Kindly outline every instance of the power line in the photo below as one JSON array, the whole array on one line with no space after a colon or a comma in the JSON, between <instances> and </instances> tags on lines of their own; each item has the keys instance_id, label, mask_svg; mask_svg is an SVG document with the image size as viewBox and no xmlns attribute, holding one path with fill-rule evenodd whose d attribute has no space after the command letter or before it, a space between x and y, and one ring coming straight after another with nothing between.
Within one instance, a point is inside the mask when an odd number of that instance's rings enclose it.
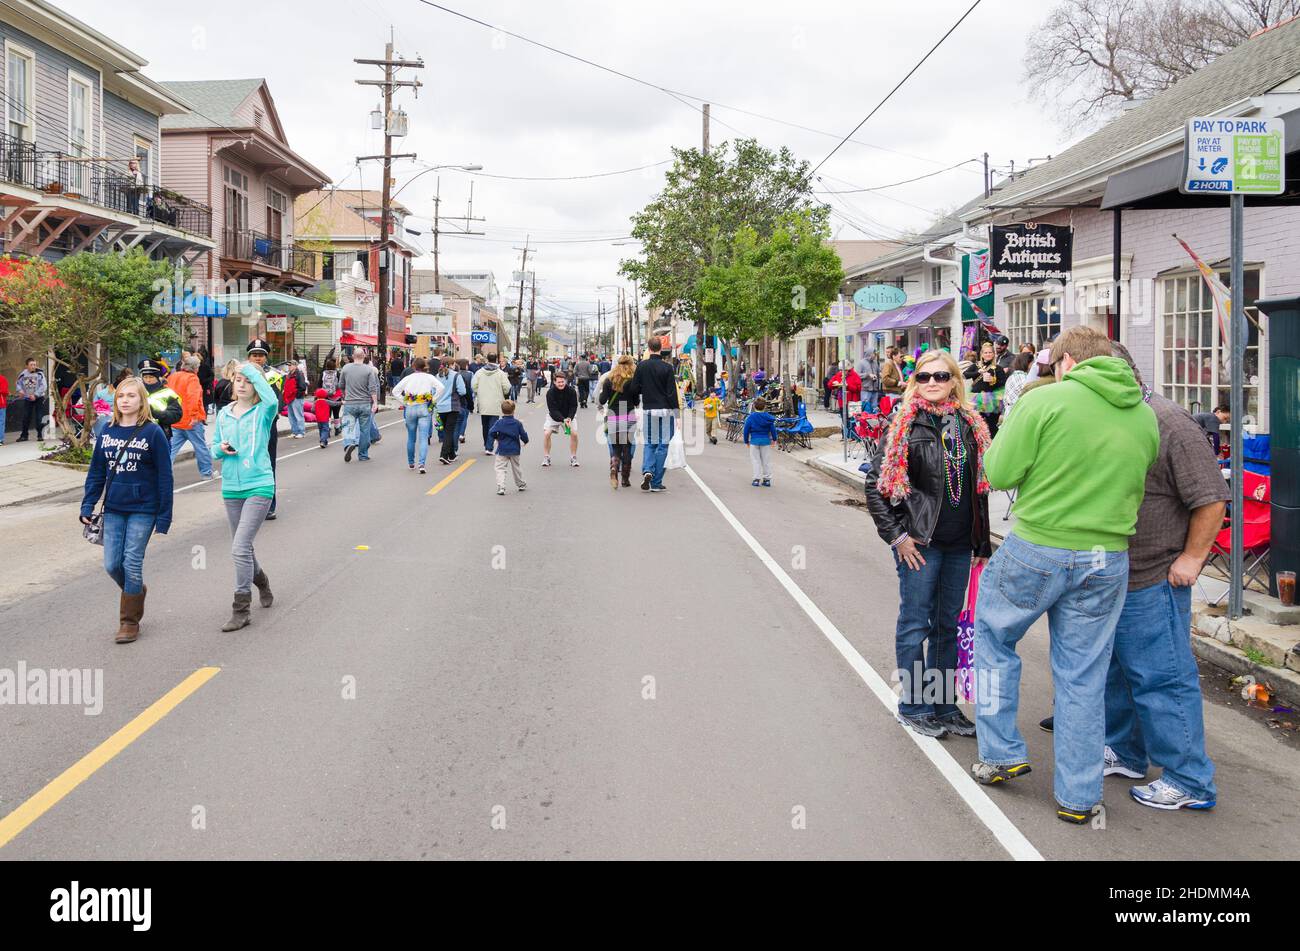
<instances>
[{"instance_id":1,"label":"power line","mask_svg":"<svg viewBox=\"0 0 1300 951\"><path fill-rule=\"evenodd\" d=\"M492 179L527 181L569 181L594 179L622 175L670 164L672 160L665 160L633 168L584 175L562 176L517 176L494 174L480 172L468 173L474 176Z\"/></svg>"},{"instance_id":2,"label":"power line","mask_svg":"<svg viewBox=\"0 0 1300 951\"><path fill-rule=\"evenodd\" d=\"M943 169L905 180L884 185L851 189L839 191L824 191L823 194L837 195L842 194L850 194L866 192L876 192L908 184L940 175L959 168L971 163L978 163L979 159L968 159Z\"/></svg>"},{"instance_id":3,"label":"power line","mask_svg":"<svg viewBox=\"0 0 1300 951\"><path fill-rule=\"evenodd\" d=\"M976 0L967 10L871 111L813 168L811 174L815 174L871 117L875 115L929 58L979 5L982 0Z\"/></svg>"}]
</instances>

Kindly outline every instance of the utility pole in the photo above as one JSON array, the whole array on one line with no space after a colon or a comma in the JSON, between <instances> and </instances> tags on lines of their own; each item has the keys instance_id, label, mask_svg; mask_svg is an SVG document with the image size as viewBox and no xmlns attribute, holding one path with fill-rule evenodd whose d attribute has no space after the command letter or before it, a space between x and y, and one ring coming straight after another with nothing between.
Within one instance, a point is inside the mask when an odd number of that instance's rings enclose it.
<instances>
[{"instance_id":1,"label":"utility pole","mask_svg":"<svg viewBox=\"0 0 1300 951\"><path fill-rule=\"evenodd\" d=\"M985 184L985 196L987 200L991 195L991 175L989 167L989 154L984 151L983 156L984 184Z\"/></svg>"},{"instance_id":2,"label":"utility pole","mask_svg":"<svg viewBox=\"0 0 1300 951\"><path fill-rule=\"evenodd\" d=\"M519 302L517 311L515 352L517 355L520 349L522 321L522 310L524 290L524 286L527 276L527 258L529 253L530 235L527 234L525 248L514 248L522 252L522 259L519 282L520 288ZM530 328L530 339L531 337L531 326Z\"/></svg>"},{"instance_id":3,"label":"utility pole","mask_svg":"<svg viewBox=\"0 0 1300 951\"><path fill-rule=\"evenodd\" d=\"M531 348L531 343L534 332L536 293L536 278L534 269L532 280L532 290L531 294L529 323L530 331L530 350ZM521 294L522 292L522 279L521 281ZM522 323L522 310L520 316Z\"/></svg>"},{"instance_id":4,"label":"utility pole","mask_svg":"<svg viewBox=\"0 0 1300 951\"><path fill-rule=\"evenodd\" d=\"M390 28L390 40L386 45L383 60L353 59L356 64L381 66L384 73L384 80L356 80L357 84L382 86L383 93L384 152L382 156L359 156L358 161L383 159L383 175L379 255L378 320L376 367L379 373L380 402L384 399L387 381L388 351L387 320L387 302L390 283L392 281L390 251L392 178L391 169L393 157L416 157L414 153L395 156L392 151L393 128L392 99L394 87L411 87L418 98L419 80L400 81L394 78L396 70L404 67L421 69L425 65L421 59L411 60L395 59ZM402 127L400 134L405 135L406 130Z\"/></svg>"},{"instance_id":5,"label":"utility pole","mask_svg":"<svg viewBox=\"0 0 1300 951\"><path fill-rule=\"evenodd\" d=\"M435 293L440 293L439 239L440 231L440 175L436 180L436 189L434 203L434 226L433 230L434 246L435 278ZM447 216L451 219L464 222L464 230L454 230L448 233L470 235L482 235L486 232L474 232L469 230L470 222L477 221L486 221L481 217L473 217L472 212L472 196L473 184L471 181L469 202L466 216Z\"/></svg>"},{"instance_id":6,"label":"utility pole","mask_svg":"<svg viewBox=\"0 0 1300 951\"><path fill-rule=\"evenodd\" d=\"M695 393L702 396L705 384L705 356L706 324L702 311L697 316L696 334L695 387ZM702 111L703 124L702 143L702 154L707 161L710 150L710 104L704 103Z\"/></svg>"}]
</instances>

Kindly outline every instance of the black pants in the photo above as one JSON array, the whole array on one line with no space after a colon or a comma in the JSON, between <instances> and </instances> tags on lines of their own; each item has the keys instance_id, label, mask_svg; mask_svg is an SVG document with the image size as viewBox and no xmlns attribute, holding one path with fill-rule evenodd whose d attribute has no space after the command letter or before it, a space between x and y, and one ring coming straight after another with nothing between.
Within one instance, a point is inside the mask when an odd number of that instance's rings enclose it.
<instances>
[{"instance_id":1,"label":"black pants","mask_svg":"<svg viewBox=\"0 0 1300 951\"><path fill-rule=\"evenodd\" d=\"M45 402L45 397L39 397L31 402L23 398L22 402L24 407L20 438L24 439L28 438L29 426L34 426L39 439Z\"/></svg>"},{"instance_id":2,"label":"black pants","mask_svg":"<svg viewBox=\"0 0 1300 951\"><path fill-rule=\"evenodd\" d=\"M590 391L590 382L588 379L578 380L578 393L580 405L585 407L587 403Z\"/></svg>"},{"instance_id":3,"label":"black pants","mask_svg":"<svg viewBox=\"0 0 1300 951\"><path fill-rule=\"evenodd\" d=\"M996 436L998 429L999 414L995 413L983 413L980 414L988 426L990 438Z\"/></svg>"},{"instance_id":4,"label":"black pants","mask_svg":"<svg viewBox=\"0 0 1300 951\"><path fill-rule=\"evenodd\" d=\"M451 461L456 458L458 442L457 431L460 414L459 409L446 412L441 412L439 416L443 426L442 443L441 447L440 458Z\"/></svg>"},{"instance_id":5,"label":"black pants","mask_svg":"<svg viewBox=\"0 0 1300 951\"><path fill-rule=\"evenodd\" d=\"M274 480L276 477L276 471L278 448L278 433L276 424L273 423L268 441L268 451ZM274 513L276 509L276 496L274 488L271 504L269 509L269 513Z\"/></svg>"},{"instance_id":6,"label":"black pants","mask_svg":"<svg viewBox=\"0 0 1300 951\"><path fill-rule=\"evenodd\" d=\"M484 446L485 450L488 446L489 432L493 424L500 418L499 416L481 415L482 431Z\"/></svg>"},{"instance_id":7,"label":"black pants","mask_svg":"<svg viewBox=\"0 0 1300 951\"><path fill-rule=\"evenodd\" d=\"M629 441L620 443L614 442L609 443L610 455L610 472L612 476L620 476L625 484L629 481L635 448L635 444Z\"/></svg>"}]
</instances>

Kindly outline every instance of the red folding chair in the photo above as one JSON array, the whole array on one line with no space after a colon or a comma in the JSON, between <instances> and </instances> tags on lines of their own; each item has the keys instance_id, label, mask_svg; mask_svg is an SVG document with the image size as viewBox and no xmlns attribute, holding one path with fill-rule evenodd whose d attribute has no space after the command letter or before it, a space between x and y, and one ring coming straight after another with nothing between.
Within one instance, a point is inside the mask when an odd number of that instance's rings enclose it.
<instances>
[{"instance_id":1,"label":"red folding chair","mask_svg":"<svg viewBox=\"0 0 1300 951\"><path fill-rule=\"evenodd\" d=\"M1242 519L1243 547L1243 587L1249 586L1252 581L1263 586L1266 591L1269 586L1269 557L1271 530L1271 478L1245 470L1243 481L1243 512L1239 514ZM1231 532L1230 519L1237 516L1235 512L1216 537L1205 567L1212 567L1226 578L1231 578ZM1222 603L1228 594L1226 590L1221 596L1210 603L1216 606Z\"/></svg>"}]
</instances>

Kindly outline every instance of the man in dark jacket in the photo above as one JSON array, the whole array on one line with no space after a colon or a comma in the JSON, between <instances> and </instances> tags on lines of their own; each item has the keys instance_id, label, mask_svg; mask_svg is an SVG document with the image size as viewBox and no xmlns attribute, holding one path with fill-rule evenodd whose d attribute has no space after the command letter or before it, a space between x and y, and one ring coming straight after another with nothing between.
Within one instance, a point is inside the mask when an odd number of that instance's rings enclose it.
<instances>
[{"instance_id":1,"label":"man in dark jacket","mask_svg":"<svg viewBox=\"0 0 1300 951\"><path fill-rule=\"evenodd\" d=\"M153 419L162 429L169 443L171 439L172 426L181 420L183 416L182 402L178 394L166 385L163 379L165 374L161 365L154 360L144 359L138 365L138 372L148 394L148 401Z\"/></svg>"},{"instance_id":2,"label":"man in dark jacket","mask_svg":"<svg viewBox=\"0 0 1300 951\"><path fill-rule=\"evenodd\" d=\"M664 492L663 478L668 446L675 432L676 420L680 407L673 369L662 357L660 338L652 337L649 341L650 356L638 364L632 383L640 394L645 415L645 446L643 452L643 464L642 491Z\"/></svg>"},{"instance_id":3,"label":"man in dark jacket","mask_svg":"<svg viewBox=\"0 0 1300 951\"><path fill-rule=\"evenodd\" d=\"M546 399L548 417L544 425L544 454L542 467L550 467L550 450L552 434L560 430L565 430L569 436L571 455L570 466L578 467L577 453L578 443L577 431L572 422L579 404L576 390L570 385L566 375L562 372L557 372L554 379L554 385L547 390Z\"/></svg>"}]
</instances>

